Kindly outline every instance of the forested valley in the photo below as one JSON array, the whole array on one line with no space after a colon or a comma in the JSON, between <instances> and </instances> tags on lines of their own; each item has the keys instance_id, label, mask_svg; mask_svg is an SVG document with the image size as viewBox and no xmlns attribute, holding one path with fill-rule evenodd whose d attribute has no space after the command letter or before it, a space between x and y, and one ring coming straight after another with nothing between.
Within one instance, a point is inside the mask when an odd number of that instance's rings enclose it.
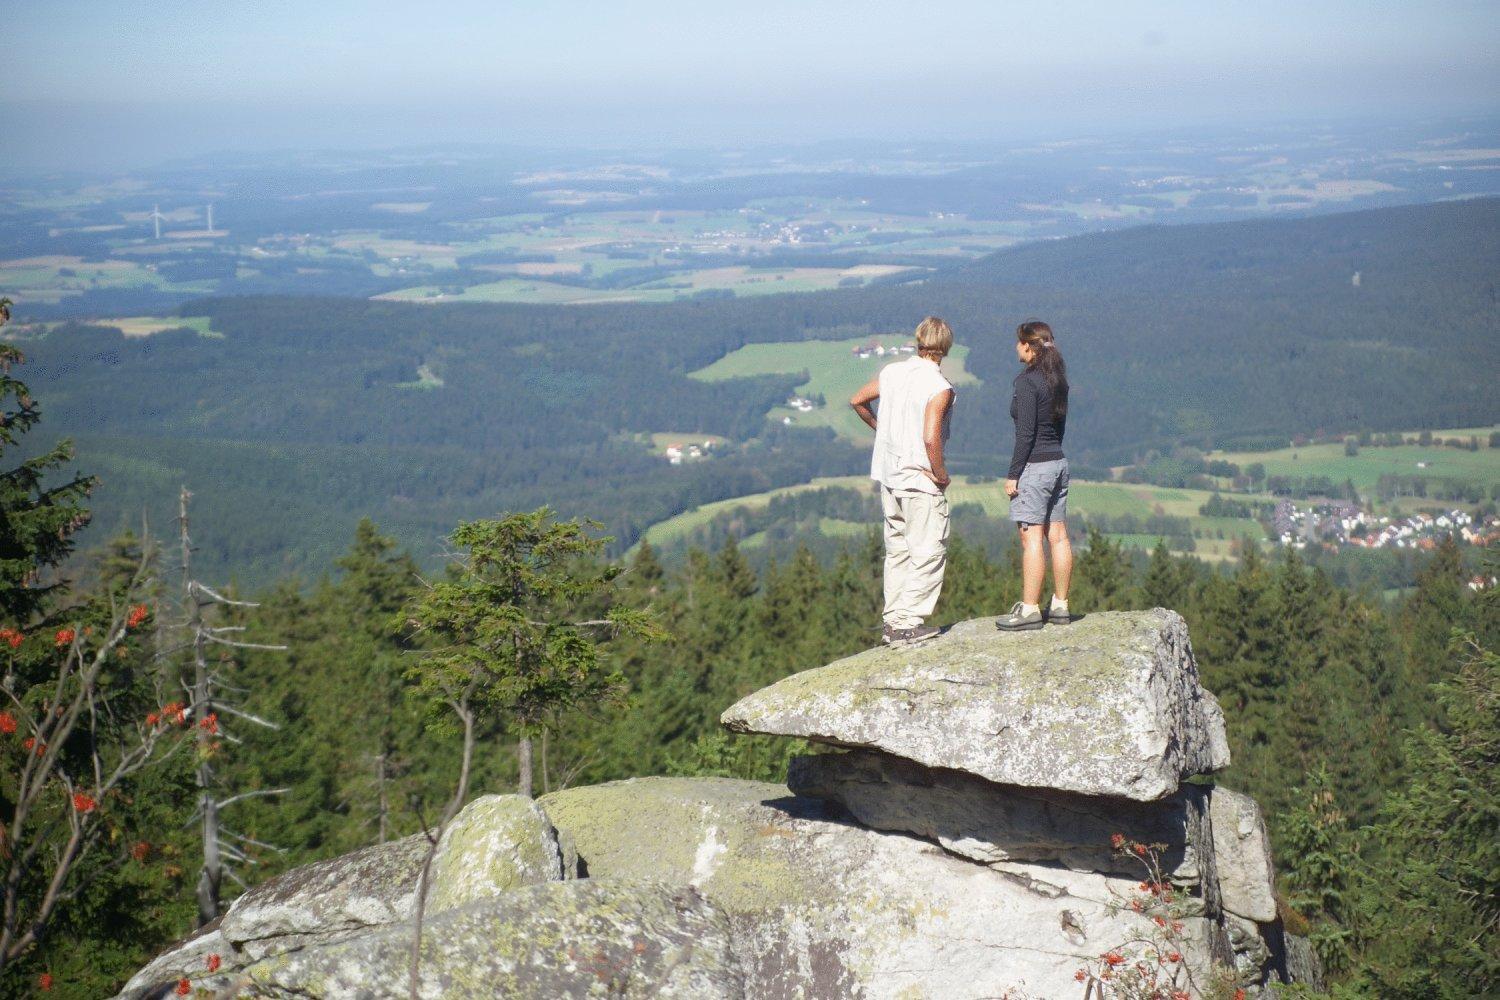
<instances>
[{"instance_id":1,"label":"forested valley","mask_svg":"<svg viewBox=\"0 0 1500 1000\"><path fill-rule=\"evenodd\" d=\"M215 337L190 329L131 338L107 328L64 325L27 344L27 378L48 401L49 428L76 441L82 467L105 478L90 542L139 523L144 509L154 524L171 521L178 484L197 484L201 514L221 530L202 565L259 586L291 571L314 576L329 565L360 516L371 515L432 568L443 535L457 519L546 504L603 522L622 552L655 522L700 504L824 476L860 472L867 456L825 430L770 424L763 415L804 379L794 374L704 383L687 375L748 343L838 339L911 330L929 312L949 319L982 386L966 389L955 411L951 466L959 474L992 474L1009 446L1008 387L1016 367L1008 332L1027 315L1043 316L1057 329L1075 387L1068 450L1078 476L1185 444L1200 448L1322 432L1482 425L1500 418L1490 373L1500 369L1496 280L1500 200L1480 199L1301 219L1136 229L1021 246L921 283L722 301L587 306L417 305L332 298L235 298L195 302L182 312L208 318ZM719 435L730 442L707 463L670 468L637 438L648 432Z\"/></svg>"}]
</instances>

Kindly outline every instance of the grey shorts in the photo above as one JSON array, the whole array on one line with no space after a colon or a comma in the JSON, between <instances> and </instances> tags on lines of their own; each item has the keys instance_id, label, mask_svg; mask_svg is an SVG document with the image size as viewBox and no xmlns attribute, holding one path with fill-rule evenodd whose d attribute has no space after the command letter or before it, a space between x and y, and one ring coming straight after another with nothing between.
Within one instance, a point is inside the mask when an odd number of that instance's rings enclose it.
<instances>
[{"instance_id":1,"label":"grey shorts","mask_svg":"<svg viewBox=\"0 0 1500 1000\"><path fill-rule=\"evenodd\" d=\"M1068 489L1070 479L1068 463L1065 458L1026 465L1017 483L1018 493L1010 502L1010 519L1021 524L1047 524L1065 519Z\"/></svg>"}]
</instances>

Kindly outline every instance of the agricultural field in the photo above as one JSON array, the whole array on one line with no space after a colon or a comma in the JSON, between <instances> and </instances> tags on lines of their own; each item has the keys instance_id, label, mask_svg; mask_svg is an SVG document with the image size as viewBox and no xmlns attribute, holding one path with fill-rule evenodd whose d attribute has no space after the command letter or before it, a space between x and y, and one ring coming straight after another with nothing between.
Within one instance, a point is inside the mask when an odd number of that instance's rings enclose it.
<instances>
[{"instance_id":1,"label":"agricultural field","mask_svg":"<svg viewBox=\"0 0 1500 1000\"><path fill-rule=\"evenodd\" d=\"M601 278L622 267L619 261L593 262L575 263L521 263L510 265L481 265L475 269L516 275L457 289L431 285L420 285L374 296L379 299L420 302L502 302L556 304L580 304L610 302L668 302L708 290L723 290L739 296L818 291L914 270L893 265L858 265L847 268L794 267L770 269L743 265L712 268L672 270L640 284L616 288L595 288L546 280L547 275L587 275Z\"/></svg>"},{"instance_id":2,"label":"agricultural field","mask_svg":"<svg viewBox=\"0 0 1500 1000\"><path fill-rule=\"evenodd\" d=\"M1495 143L1456 139L1444 124L1370 138L1323 124L1193 140L1125 138L949 145L856 142L648 153L623 163L611 152L462 149L252 155L122 173L19 176L0 189L0 254L0 293L16 300L19 322L163 312L201 295L328 294L427 302L476 301L581 304L604 301L664 301L710 291L738 296L817 290L975 259L1017 244L1143 224L1179 224L1406 201L1494 194ZM1071 180L1060 188L1042 163L1053 164Z\"/></svg>"},{"instance_id":3,"label":"agricultural field","mask_svg":"<svg viewBox=\"0 0 1500 1000\"><path fill-rule=\"evenodd\" d=\"M191 291L202 293L211 290L211 284L200 282L172 282L159 275L152 265L131 260L84 261L77 256L52 255L0 261L0 291L20 305L31 303L55 303L69 296L96 291L154 289Z\"/></svg>"},{"instance_id":4,"label":"agricultural field","mask_svg":"<svg viewBox=\"0 0 1500 1000\"><path fill-rule=\"evenodd\" d=\"M1500 483L1500 449L1489 447L1490 434L1500 431L1500 425L1432 431L1433 437L1441 439L1477 440L1478 450L1472 451L1447 446L1410 444L1392 447L1369 445L1360 447L1357 455L1347 456L1341 443L1314 444L1257 452L1212 452L1206 458L1227 460L1244 468L1256 463L1263 465L1267 475L1300 478L1317 476L1326 477L1336 484L1351 480L1363 495L1373 493L1381 475L1415 476L1429 480L1456 480L1481 483L1489 487ZM1403 436L1415 441L1417 432L1408 432Z\"/></svg>"},{"instance_id":5,"label":"agricultural field","mask_svg":"<svg viewBox=\"0 0 1500 1000\"><path fill-rule=\"evenodd\" d=\"M1197 510L1212 496L1210 492L1132 484L1073 481L1070 487L1069 515L1118 517L1130 514L1142 520L1156 514L1187 518L1196 537L1195 555L1211 562L1229 559L1231 542L1247 536L1261 542L1266 532L1254 519L1203 517ZM872 489L870 479L860 476L819 478L805 484L707 504L650 527L644 537L654 546L670 545L707 524L718 514L741 508L761 509L775 497L833 487L861 490ZM976 504L991 518L1007 519L1009 507L1000 482L972 483L960 478L952 482L947 493L952 504ZM857 535L870 526L824 518L819 525L824 534ZM1149 549L1156 545L1159 536L1135 533L1110 536L1127 547ZM741 542L754 546L754 535Z\"/></svg>"},{"instance_id":6,"label":"agricultural field","mask_svg":"<svg viewBox=\"0 0 1500 1000\"><path fill-rule=\"evenodd\" d=\"M211 320L208 316L186 317L156 316L136 316L111 318L100 322L105 325L119 328L126 337L144 337L167 330L186 328L196 330L202 337L221 338L223 334L211 328Z\"/></svg>"},{"instance_id":7,"label":"agricultural field","mask_svg":"<svg viewBox=\"0 0 1500 1000\"><path fill-rule=\"evenodd\" d=\"M859 358L856 349L875 344L886 350L913 342L910 336L892 334L863 338L748 344L689 376L707 382L757 375L809 373L809 380L796 389L801 396L823 396L826 404L807 413L784 406L774 407L767 416L772 420L810 427L832 427L839 435L864 444L869 438L869 430L847 405L848 397L893 359L888 354ZM969 348L959 344L943 363L943 370L955 387L980 384L963 366Z\"/></svg>"}]
</instances>

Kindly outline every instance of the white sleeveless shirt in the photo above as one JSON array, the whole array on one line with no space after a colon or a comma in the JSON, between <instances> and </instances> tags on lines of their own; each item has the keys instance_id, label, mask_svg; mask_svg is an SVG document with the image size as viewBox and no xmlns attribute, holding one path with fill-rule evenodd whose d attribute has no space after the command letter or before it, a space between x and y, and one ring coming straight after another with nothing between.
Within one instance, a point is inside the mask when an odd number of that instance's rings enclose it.
<instances>
[{"instance_id":1,"label":"white sleeveless shirt","mask_svg":"<svg viewBox=\"0 0 1500 1000\"><path fill-rule=\"evenodd\" d=\"M870 476L891 490L912 490L933 494L942 492L922 470L931 471L923 436L926 405L936 394L953 388L936 363L917 356L886 365L879 375L879 397L876 434ZM951 406L943 419L942 436L945 444L949 435Z\"/></svg>"}]
</instances>

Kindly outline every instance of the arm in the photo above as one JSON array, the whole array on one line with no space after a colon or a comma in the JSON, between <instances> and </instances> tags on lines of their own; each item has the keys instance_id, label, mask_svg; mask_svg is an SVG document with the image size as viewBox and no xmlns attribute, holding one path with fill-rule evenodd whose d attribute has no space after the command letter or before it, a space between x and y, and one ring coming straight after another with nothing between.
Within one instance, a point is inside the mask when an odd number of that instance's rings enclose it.
<instances>
[{"instance_id":1,"label":"arm","mask_svg":"<svg viewBox=\"0 0 1500 1000\"><path fill-rule=\"evenodd\" d=\"M1037 429L1037 402L1035 388L1029 379L1023 377L1015 383L1016 411L1015 443L1007 475L1006 494L1012 496L1016 495L1016 484L1028 460L1034 446Z\"/></svg>"},{"instance_id":2,"label":"arm","mask_svg":"<svg viewBox=\"0 0 1500 1000\"><path fill-rule=\"evenodd\" d=\"M878 374L854 393L850 400L850 405L863 421L873 430L877 427L876 415L869 404L879 397L879 376Z\"/></svg>"},{"instance_id":3,"label":"arm","mask_svg":"<svg viewBox=\"0 0 1500 1000\"><path fill-rule=\"evenodd\" d=\"M954 390L946 389L935 394L925 407L923 426L923 439L931 470L929 477L941 490L945 490L951 480L945 468L943 432L944 424L954 398Z\"/></svg>"}]
</instances>

